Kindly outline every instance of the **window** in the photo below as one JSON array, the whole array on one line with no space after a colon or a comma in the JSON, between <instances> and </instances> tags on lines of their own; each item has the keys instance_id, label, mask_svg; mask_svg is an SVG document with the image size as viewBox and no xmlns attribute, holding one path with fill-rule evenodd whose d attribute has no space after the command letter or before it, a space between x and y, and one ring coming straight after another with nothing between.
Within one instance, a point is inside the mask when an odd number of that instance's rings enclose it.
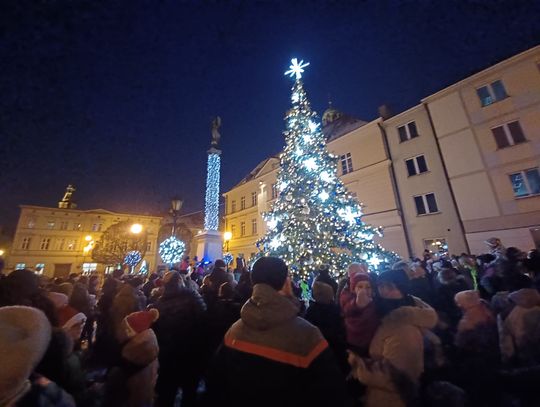
<instances>
[{"instance_id":1,"label":"window","mask_svg":"<svg viewBox=\"0 0 540 407\"><path fill-rule=\"evenodd\" d=\"M81 223L74 223L73 228L73 230L81 230L82 226Z\"/></svg>"},{"instance_id":2,"label":"window","mask_svg":"<svg viewBox=\"0 0 540 407\"><path fill-rule=\"evenodd\" d=\"M151 250L151 241L147 241L147 244L146 251L150 252Z\"/></svg>"},{"instance_id":3,"label":"window","mask_svg":"<svg viewBox=\"0 0 540 407\"><path fill-rule=\"evenodd\" d=\"M257 204L257 192L252 192L251 195L251 202L252 206L256 206Z\"/></svg>"},{"instance_id":4,"label":"window","mask_svg":"<svg viewBox=\"0 0 540 407\"><path fill-rule=\"evenodd\" d=\"M513 121L497 127L491 129L496 142L498 149L503 148L517 144L522 143L526 141L524 134L520 125L519 121Z\"/></svg>"},{"instance_id":5,"label":"window","mask_svg":"<svg viewBox=\"0 0 540 407\"><path fill-rule=\"evenodd\" d=\"M237 212L236 211L236 201L234 200L232 200L231 205L231 213Z\"/></svg>"},{"instance_id":6,"label":"window","mask_svg":"<svg viewBox=\"0 0 540 407\"><path fill-rule=\"evenodd\" d=\"M245 196L243 196L241 197L240 206L240 210L241 210L245 209L246 205L246 200Z\"/></svg>"},{"instance_id":7,"label":"window","mask_svg":"<svg viewBox=\"0 0 540 407\"><path fill-rule=\"evenodd\" d=\"M27 226L28 228L33 229L35 226L35 220L32 218L31 217L28 221Z\"/></svg>"},{"instance_id":8,"label":"window","mask_svg":"<svg viewBox=\"0 0 540 407\"><path fill-rule=\"evenodd\" d=\"M22 239L21 245L21 249L26 250L28 250L30 246L31 241L31 237L26 237Z\"/></svg>"},{"instance_id":9,"label":"window","mask_svg":"<svg viewBox=\"0 0 540 407\"><path fill-rule=\"evenodd\" d=\"M421 155L416 157L409 159L405 161L409 177L410 176L411 176L423 173L428 171L428 170L425 158L423 155Z\"/></svg>"},{"instance_id":10,"label":"window","mask_svg":"<svg viewBox=\"0 0 540 407\"><path fill-rule=\"evenodd\" d=\"M97 270L97 263L83 263L82 268L82 270L83 274L89 274Z\"/></svg>"},{"instance_id":11,"label":"window","mask_svg":"<svg viewBox=\"0 0 540 407\"><path fill-rule=\"evenodd\" d=\"M272 193L272 199L276 199L278 195L277 184L278 183L273 183L271 187Z\"/></svg>"},{"instance_id":12,"label":"window","mask_svg":"<svg viewBox=\"0 0 540 407\"><path fill-rule=\"evenodd\" d=\"M255 235L257 234L257 219L255 218L253 218L251 224L252 222L252 234Z\"/></svg>"},{"instance_id":13,"label":"window","mask_svg":"<svg viewBox=\"0 0 540 407\"><path fill-rule=\"evenodd\" d=\"M43 250L49 250L50 238L43 238L41 241L40 249Z\"/></svg>"},{"instance_id":14,"label":"window","mask_svg":"<svg viewBox=\"0 0 540 407\"><path fill-rule=\"evenodd\" d=\"M434 193L430 193L425 195L414 196L415 206L416 204L417 215L423 215L438 212L438 209Z\"/></svg>"},{"instance_id":15,"label":"window","mask_svg":"<svg viewBox=\"0 0 540 407\"><path fill-rule=\"evenodd\" d=\"M342 174L346 174L352 172L353 170L352 162L352 158L350 152L340 156L341 162Z\"/></svg>"},{"instance_id":16,"label":"window","mask_svg":"<svg viewBox=\"0 0 540 407\"><path fill-rule=\"evenodd\" d=\"M54 229L55 225L55 221L53 220L49 220L47 223L47 228L50 229Z\"/></svg>"},{"instance_id":17,"label":"window","mask_svg":"<svg viewBox=\"0 0 540 407\"><path fill-rule=\"evenodd\" d=\"M55 243L55 250L60 250L58 251L64 250L65 240L66 239L60 238L62 239L57 239Z\"/></svg>"},{"instance_id":18,"label":"window","mask_svg":"<svg viewBox=\"0 0 540 407\"><path fill-rule=\"evenodd\" d=\"M246 234L246 226L245 222L241 222L240 225L240 231L241 237L245 236Z\"/></svg>"},{"instance_id":19,"label":"window","mask_svg":"<svg viewBox=\"0 0 540 407\"><path fill-rule=\"evenodd\" d=\"M479 97L482 107L484 107L506 98L508 96L501 80L497 80L489 84L476 89L478 97Z\"/></svg>"},{"instance_id":20,"label":"window","mask_svg":"<svg viewBox=\"0 0 540 407\"><path fill-rule=\"evenodd\" d=\"M39 263L35 265L35 270L37 274L43 274L43 273L45 269L45 264L43 263Z\"/></svg>"},{"instance_id":21,"label":"window","mask_svg":"<svg viewBox=\"0 0 540 407\"><path fill-rule=\"evenodd\" d=\"M437 238L433 239L425 239L423 240L424 244L424 248L428 250L432 253L444 253L448 252L448 245L445 239L441 238Z\"/></svg>"},{"instance_id":22,"label":"window","mask_svg":"<svg viewBox=\"0 0 540 407\"><path fill-rule=\"evenodd\" d=\"M101 231L102 229L102 224L100 223L98 224L93 224L92 227L92 231L97 232L97 231Z\"/></svg>"},{"instance_id":23,"label":"window","mask_svg":"<svg viewBox=\"0 0 540 407\"><path fill-rule=\"evenodd\" d=\"M78 240L70 239L67 243L67 250L72 251L76 249L77 241Z\"/></svg>"},{"instance_id":24,"label":"window","mask_svg":"<svg viewBox=\"0 0 540 407\"><path fill-rule=\"evenodd\" d=\"M400 142L404 142L413 138L418 137L418 134L416 125L414 121L410 122L405 125L398 127L398 131Z\"/></svg>"},{"instance_id":25,"label":"window","mask_svg":"<svg viewBox=\"0 0 540 407\"><path fill-rule=\"evenodd\" d=\"M26 265L25 263L17 263L15 267L16 270L23 269L25 269Z\"/></svg>"},{"instance_id":26,"label":"window","mask_svg":"<svg viewBox=\"0 0 540 407\"><path fill-rule=\"evenodd\" d=\"M521 197L533 195L540 194L540 173L538 168L534 168L532 169L525 170L518 173L510 174L510 179L512 184L513 190L515 197Z\"/></svg>"},{"instance_id":27,"label":"window","mask_svg":"<svg viewBox=\"0 0 540 407\"><path fill-rule=\"evenodd\" d=\"M232 224L231 227L231 234L233 238L236 236L236 225Z\"/></svg>"},{"instance_id":28,"label":"window","mask_svg":"<svg viewBox=\"0 0 540 407\"><path fill-rule=\"evenodd\" d=\"M60 224L60 230L67 230L68 228L68 222L66 221L62 221Z\"/></svg>"}]
</instances>

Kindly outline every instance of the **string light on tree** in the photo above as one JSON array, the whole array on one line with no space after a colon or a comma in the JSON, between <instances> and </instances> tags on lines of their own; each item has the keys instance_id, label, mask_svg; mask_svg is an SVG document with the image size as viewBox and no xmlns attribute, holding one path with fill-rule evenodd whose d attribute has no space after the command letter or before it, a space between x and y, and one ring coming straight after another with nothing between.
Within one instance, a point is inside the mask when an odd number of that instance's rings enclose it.
<instances>
[{"instance_id":1,"label":"string light on tree","mask_svg":"<svg viewBox=\"0 0 540 407\"><path fill-rule=\"evenodd\" d=\"M177 263L181 261L185 252L185 244L174 236L170 236L170 237L164 240L159 246L159 254L162 259L164 263L171 265Z\"/></svg>"},{"instance_id":2,"label":"string light on tree","mask_svg":"<svg viewBox=\"0 0 540 407\"><path fill-rule=\"evenodd\" d=\"M134 251L129 251L126 255L124 259L124 264L125 264L131 267L135 267L142 259L141 253L136 250L132 250Z\"/></svg>"},{"instance_id":3,"label":"string light on tree","mask_svg":"<svg viewBox=\"0 0 540 407\"><path fill-rule=\"evenodd\" d=\"M205 202L205 220L204 224L205 230L218 230L219 210L219 197L220 175L220 157L219 153L212 153L208 155L207 168L207 180Z\"/></svg>"},{"instance_id":4,"label":"string light on tree","mask_svg":"<svg viewBox=\"0 0 540 407\"><path fill-rule=\"evenodd\" d=\"M280 193L269 212L263 215L268 227L265 235L257 243L262 255L272 255L284 259L293 273L306 277L321 264L327 264L334 275L344 274L349 264L354 261L368 261L374 269L396 259L395 255L386 251L371 239L380 231L362 222L362 207L352 196L337 176L337 158L327 150L325 137L320 126L320 121L311 107L301 79L309 63L293 58L289 69L285 74L295 79L291 95L292 108L286 112L285 148L280 156L280 167L277 178L277 185Z\"/></svg>"}]
</instances>

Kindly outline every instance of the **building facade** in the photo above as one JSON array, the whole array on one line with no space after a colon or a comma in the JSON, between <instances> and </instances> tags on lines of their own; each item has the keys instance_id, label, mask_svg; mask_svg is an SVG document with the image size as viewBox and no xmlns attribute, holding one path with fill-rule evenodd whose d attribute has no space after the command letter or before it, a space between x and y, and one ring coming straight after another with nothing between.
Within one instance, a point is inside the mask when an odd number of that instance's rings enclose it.
<instances>
[{"instance_id":1,"label":"building facade","mask_svg":"<svg viewBox=\"0 0 540 407\"><path fill-rule=\"evenodd\" d=\"M117 265L99 264L92 260L91 250L93 243L98 241L106 229L114 224L124 221L131 224L140 224L147 234L147 249L143 260L150 271L157 265L157 240L162 217L116 213L101 209L91 210L80 210L67 207L63 208L53 208L36 206L22 205L19 219L6 269L8 273L19 268L31 268L46 276L55 277L65 277L72 273L89 273L94 271L104 273L107 266L113 267Z\"/></svg>"},{"instance_id":2,"label":"building facade","mask_svg":"<svg viewBox=\"0 0 540 407\"><path fill-rule=\"evenodd\" d=\"M468 244L473 254L486 251L484 241L491 237L499 237L505 246L514 246L526 250L540 246L540 45L469 77L426 98L422 101L431 117L442 157L457 204Z\"/></svg>"},{"instance_id":3,"label":"building facade","mask_svg":"<svg viewBox=\"0 0 540 407\"><path fill-rule=\"evenodd\" d=\"M395 116L386 115L369 123L346 116L331 107L324 114L322 120L329 150L338 156L338 174L345 185L364 205L364 222L383 227L384 235L379 243L403 257L420 256L424 250L437 251L482 253L487 250L484 241L493 236L501 238L504 244L526 250L540 246L540 45L495 65L423 99L420 104ZM275 182L279 165L279 157L271 157L260 163L247 177L225 194L225 230L233 233L226 247L233 255L248 258L258 251L255 243L266 231L260 214L269 210L277 194Z\"/></svg>"}]
</instances>

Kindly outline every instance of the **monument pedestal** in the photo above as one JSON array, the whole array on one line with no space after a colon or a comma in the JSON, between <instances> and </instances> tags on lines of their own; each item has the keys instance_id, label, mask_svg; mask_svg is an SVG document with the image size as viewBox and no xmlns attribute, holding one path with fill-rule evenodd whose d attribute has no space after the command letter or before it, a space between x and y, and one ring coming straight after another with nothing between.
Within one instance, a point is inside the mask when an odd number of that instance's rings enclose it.
<instances>
[{"instance_id":1,"label":"monument pedestal","mask_svg":"<svg viewBox=\"0 0 540 407\"><path fill-rule=\"evenodd\" d=\"M223 254L223 246L222 235L219 231L207 230L201 233L196 235L197 249L196 251L199 261L208 261L215 262L215 260L222 258Z\"/></svg>"}]
</instances>

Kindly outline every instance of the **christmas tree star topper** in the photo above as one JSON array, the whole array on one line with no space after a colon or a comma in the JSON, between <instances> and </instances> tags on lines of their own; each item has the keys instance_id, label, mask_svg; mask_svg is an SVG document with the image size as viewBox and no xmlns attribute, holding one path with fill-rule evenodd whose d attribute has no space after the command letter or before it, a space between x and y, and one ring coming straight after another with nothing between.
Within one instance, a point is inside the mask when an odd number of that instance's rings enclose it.
<instances>
[{"instance_id":1,"label":"christmas tree star topper","mask_svg":"<svg viewBox=\"0 0 540 407\"><path fill-rule=\"evenodd\" d=\"M297 58L293 58L291 61L290 69L284 73L286 74L284 75L289 75L291 77L296 76L296 80L299 80L302 76L305 67L309 66L309 62L305 63L302 59L299 63Z\"/></svg>"}]
</instances>

